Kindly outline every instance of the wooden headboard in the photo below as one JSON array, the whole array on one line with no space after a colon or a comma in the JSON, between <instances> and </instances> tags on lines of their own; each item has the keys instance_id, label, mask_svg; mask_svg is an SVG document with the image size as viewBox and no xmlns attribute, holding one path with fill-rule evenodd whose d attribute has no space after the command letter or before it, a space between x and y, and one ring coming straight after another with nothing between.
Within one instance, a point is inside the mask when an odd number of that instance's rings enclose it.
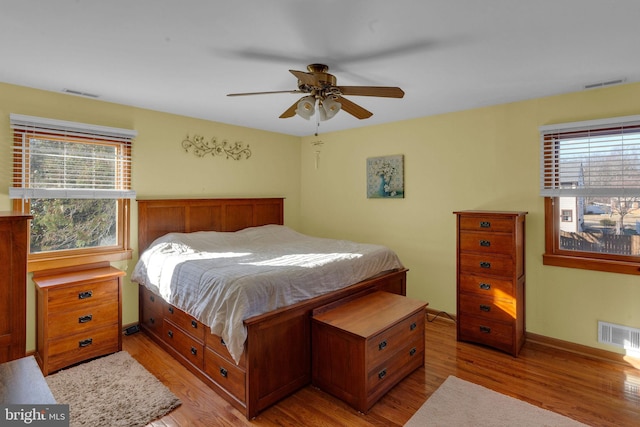
<instances>
[{"instance_id":1,"label":"wooden headboard","mask_svg":"<svg viewBox=\"0 0 640 427\"><path fill-rule=\"evenodd\" d=\"M272 224L283 225L283 198L235 198L231 199L172 199L138 200L138 240L139 254L143 251L157 238L169 232L220 231L236 231L248 227Z\"/></svg>"}]
</instances>

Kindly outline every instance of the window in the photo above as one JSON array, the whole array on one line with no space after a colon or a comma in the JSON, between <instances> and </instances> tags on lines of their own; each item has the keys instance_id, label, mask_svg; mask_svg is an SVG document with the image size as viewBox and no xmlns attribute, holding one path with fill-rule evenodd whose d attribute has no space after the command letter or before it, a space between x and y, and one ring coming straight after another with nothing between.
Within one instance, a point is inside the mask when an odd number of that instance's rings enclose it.
<instances>
[{"instance_id":1,"label":"window","mask_svg":"<svg viewBox=\"0 0 640 427\"><path fill-rule=\"evenodd\" d=\"M640 275L640 115L620 118L545 126L541 127L541 195L545 197L545 247L543 264Z\"/></svg>"},{"instance_id":2,"label":"window","mask_svg":"<svg viewBox=\"0 0 640 427\"><path fill-rule=\"evenodd\" d=\"M102 261L110 261L132 258L129 243L129 202L136 195L131 189L130 168L131 143L136 131L11 114L10 120L14 135L13 172L13 183L9 193L14 202L14 209L34 215L31 221L29 264L29 271Z\"/></svg>"}]
</instances>

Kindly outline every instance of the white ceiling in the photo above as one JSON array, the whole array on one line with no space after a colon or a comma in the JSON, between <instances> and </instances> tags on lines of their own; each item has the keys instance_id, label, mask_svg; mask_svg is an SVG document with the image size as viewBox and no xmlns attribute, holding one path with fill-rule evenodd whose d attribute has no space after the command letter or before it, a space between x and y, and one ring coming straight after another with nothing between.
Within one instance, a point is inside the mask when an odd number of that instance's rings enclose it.
<instances>
[{"instance_id":1,"label":"white ceiling","mask_svg":"<svg viewBox=\"0 0 640 427\"><path fill-rule=\"evenodd\" d=\"M228 93L296 89L297 80L287 70L306 70L307 63L326 63L341 85L399 86L407 93L403 99L356 97L348 98L374 113L370 119L359 120L343 111L319 127L321 133L581 90L585 84L622 79L628 82L640 81L640 0L178 0L0 0L0 81L57 92L67 89L98 95L100 100L293 135L312 135L316 130L315 120L307 121L297 116L283 120L277 117L299 98L299 94L276 94L227 98Z\"/></svg>"}]
</instances>

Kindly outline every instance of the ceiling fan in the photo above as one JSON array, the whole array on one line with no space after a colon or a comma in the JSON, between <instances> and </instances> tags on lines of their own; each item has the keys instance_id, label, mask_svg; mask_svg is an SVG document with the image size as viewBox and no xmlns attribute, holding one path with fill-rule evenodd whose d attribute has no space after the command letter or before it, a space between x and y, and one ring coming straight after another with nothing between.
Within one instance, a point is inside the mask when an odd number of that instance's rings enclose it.
<instances>
[{"instance_id":1,"label":"ceiling fan","mask_svg":"<svg viewBox=\"0 0 640 427\"><path fill-rule=\"evenodd\" d=\"M355 96L365 96L399 98L404 96L403 90L397 87L371 86L338 86L336 77L328 73L329 67L324 64L313 63L307 66L308 72L293 70L289 70L298 80L298 90L242 93L232 93L227 96L239 96L282 93L301 93L306 94L283 112L279 117L284 118L292 117L296 114L308 120L314 115L317 108L320 120L328 120L337 114L341 109L359 119L365 119L371 117L373 113L347 99L342 95Z\"/></svg>"}]
</instances>

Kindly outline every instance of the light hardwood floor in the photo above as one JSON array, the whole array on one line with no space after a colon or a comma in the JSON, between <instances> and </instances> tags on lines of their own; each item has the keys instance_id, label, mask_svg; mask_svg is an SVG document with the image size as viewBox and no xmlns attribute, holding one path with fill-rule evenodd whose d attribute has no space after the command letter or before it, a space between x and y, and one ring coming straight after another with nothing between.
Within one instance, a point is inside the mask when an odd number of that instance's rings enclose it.
<instances>
[{"instance_id":1,"label":"light hardwood floor","mask_svg":"<svg viewBox=\"0 0 640 427\"><path fill-rule=\"evenodd\" d=\"M230 426L245 425L270 426L402 426L450 374L564 415L592 426L640 426L640 367L593 359L531 343L526 343L518 358L493 350L470 344L457 342L455 338L455 324L441 317L426 323L426 363L394 388L376 404L367 415L359 413L340 401L310 385L261 413L253 420L249 421L161 349L142 333L124 337L123 348L170 388L182 401L182 405L166 416L150 424L154 427L181 426Z\"/></svg>"}]
</instances>

